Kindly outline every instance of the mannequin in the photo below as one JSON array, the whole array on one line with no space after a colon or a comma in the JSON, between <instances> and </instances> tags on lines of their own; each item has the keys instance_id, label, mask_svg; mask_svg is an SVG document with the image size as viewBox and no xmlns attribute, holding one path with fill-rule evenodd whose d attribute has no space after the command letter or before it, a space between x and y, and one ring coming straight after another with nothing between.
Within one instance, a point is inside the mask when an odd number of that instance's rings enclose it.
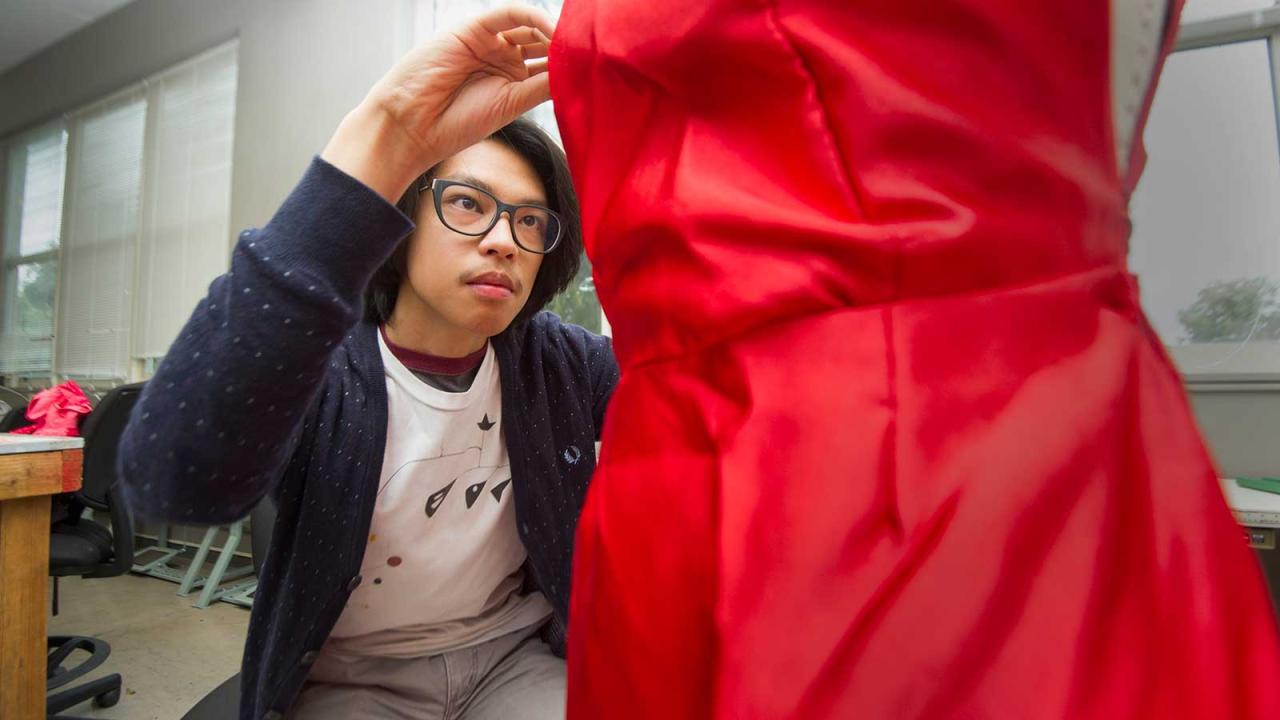
<instances>
[{"instance_id":1,"label":"mannequin","mask_svg":"<svg viewBox=\"0 0 1280 720\"><path fill-rule=\"evenodd\" d=\"M1142 169L1141 131L1181 8L1152 1L1049 3L992 0L612 2L570 1L551 51L552 92L582 205L585 237L622 370L577 539L569 655L570 718L1002 718L1260 718L1280 711L1280 658L1274 617L1255 563L1226 509L1175 369L1142 314L1138 290L1127 270L1128 200Z\"/></svg>"}]
</instances>

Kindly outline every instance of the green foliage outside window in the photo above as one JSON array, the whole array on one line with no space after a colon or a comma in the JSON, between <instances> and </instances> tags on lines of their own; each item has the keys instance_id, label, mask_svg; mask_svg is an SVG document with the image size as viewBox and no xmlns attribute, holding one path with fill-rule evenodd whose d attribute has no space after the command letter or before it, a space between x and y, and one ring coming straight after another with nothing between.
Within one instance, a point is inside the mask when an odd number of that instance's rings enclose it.
<instances>
[{"instance_id":1,"label":"green foliage outside window","mask_svg":"<svg viewBox=\"0 0 1280 720\"><path fill-rule=\"evenodd\" d=\"M1178 319L1185 333L1184 341L1194 343L1259 341L1280 341L1280 304L1276 301L1280 288L1275 281L1264 277L1254 277L1223 281L1216 281L1199 290L1195 302L1178 312Z\"/></svg>"},{"instance_id":2,"label":"green foliage outside window","mask_svg":"<svg viewBox=\"0 0 1280 720\"><path fill-rule=\"evenodd\" d=\"M554 298L548 308L566 322L579 325L594 333L601 333L601 307L597 298L591 271L591 266L584 254L581 267L577 275L566 290Z\"/></svg>"}]
</instances>

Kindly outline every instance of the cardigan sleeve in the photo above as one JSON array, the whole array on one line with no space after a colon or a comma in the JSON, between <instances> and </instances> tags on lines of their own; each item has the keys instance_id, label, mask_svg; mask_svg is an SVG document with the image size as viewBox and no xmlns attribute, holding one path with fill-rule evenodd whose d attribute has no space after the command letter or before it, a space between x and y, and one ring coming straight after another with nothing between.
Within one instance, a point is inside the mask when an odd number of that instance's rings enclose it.
<instances>
[{"instance_id":1,"label":"cardigan sleeve","mask_svg":"<svg viewBox=\"0 0 1280 720\"><path fill-rule=\"evenodd\" d=\"M322 383L329 356L360 317L362 292L370 276L414 226L409 219L371 190L318 157L266 227L242 232L235 246L229 272L215 279L166 355L134 409L120 445L117 468L131 509L141 516L188 524L223 524L245 516L267 492L288 461L301 430L303 419Z\"/></svg>"}]
</instances>

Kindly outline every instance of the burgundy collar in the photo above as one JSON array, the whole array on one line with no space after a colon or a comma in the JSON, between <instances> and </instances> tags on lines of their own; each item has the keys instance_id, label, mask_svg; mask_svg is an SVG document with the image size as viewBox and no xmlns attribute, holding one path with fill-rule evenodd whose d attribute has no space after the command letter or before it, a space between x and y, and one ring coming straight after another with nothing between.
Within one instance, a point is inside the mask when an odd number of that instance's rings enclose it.
<instances>
[{"instance_id":1,"label":"burgundy collar","mask_svg":"<svg viewBox=\"0 0 1280 720\"><path fill-rule=\"evenodd\" d=\"M474 353L460 358L448 358L417 352L397 345L388 338L384 326L379 327L384 341L393 355L411 371L442 375L462 375L479 367L484 360L488 347L487 343Z\"/></svg>"}]
</instances>

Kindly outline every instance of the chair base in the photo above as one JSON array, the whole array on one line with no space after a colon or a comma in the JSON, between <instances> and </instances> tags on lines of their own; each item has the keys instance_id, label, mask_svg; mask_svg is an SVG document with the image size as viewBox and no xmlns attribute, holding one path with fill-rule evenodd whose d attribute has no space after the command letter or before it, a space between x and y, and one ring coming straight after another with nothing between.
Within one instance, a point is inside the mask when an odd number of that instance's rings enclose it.
<instances>
[{"instance_id":1,"label":"chair base","mask_svg":"<svg viewBox=\"0 0 1280 720\"><path fill-rule=\"evenodd\" d=\"M100 639L80 636L49 636L48 641L49 652L47 671L47 690L53 691L64 686L94 670L106 660L110 653L110 646ZM111 674L46 696L46 713L51 717L76 705L91 700L99 707L111 707L120 701L122 690L122 677L118 674ZM72 668L63 667L63 663L76 649L89 652L89 657ZM66 716L57 716L68 720Z\"/></svg>"}]
</instances>

